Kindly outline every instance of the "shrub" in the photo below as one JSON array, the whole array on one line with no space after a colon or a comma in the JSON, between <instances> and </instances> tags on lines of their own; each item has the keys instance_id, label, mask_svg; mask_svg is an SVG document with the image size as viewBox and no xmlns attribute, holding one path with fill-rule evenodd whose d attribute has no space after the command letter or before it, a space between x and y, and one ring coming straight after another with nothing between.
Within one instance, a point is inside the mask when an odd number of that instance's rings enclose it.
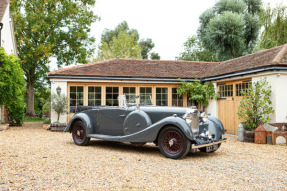
<instances>
[{"instance_id":1,"label":"shrub","mask_svg":"<svg viewBox=\"0 0 287 191\"><path fill-rule=\"evenodd\" d=\"M51 98L52 100L51 104L51 108L56 112L58 116L57 119L57 123L59 123L59 119L61 114L65 114L67 111L67 97L63 94L58 94L60 95L53 93Z\"/></svg>"}]
</instances>

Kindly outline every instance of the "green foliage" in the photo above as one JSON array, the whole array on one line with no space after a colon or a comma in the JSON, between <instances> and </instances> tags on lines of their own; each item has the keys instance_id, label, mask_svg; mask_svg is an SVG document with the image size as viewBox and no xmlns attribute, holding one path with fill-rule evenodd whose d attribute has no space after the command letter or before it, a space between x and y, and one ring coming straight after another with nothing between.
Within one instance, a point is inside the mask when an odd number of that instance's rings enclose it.
<instances>
[{"instance_id":1,"label":"green foliage","mask_svg":"<svg viewBox=\"0 0 287 191\"><path fill-rule=\"evenodd\" d=\"M203 85L198 79L196 79L192 82L186 82L182 80L179 81L181 81L181 85L177 88L177 91L179 95L187 94L190 98L192 100L197 102L200 111L203 111L204 109L203 107L208 105L208 103L210 99L214 99L216 96L215 90L213 84L209 82L205 82Z\"/></svg>"},{"instance_id":2,"label":"green foliage","mask_svg":"<svg viewBox=\"0 0 287 191\"><path fill-rule=\"evenodd\" d=\"M154 44L150 38L144 39L139 40L139 32L135 29L130 29L126 21L121 22L114 30L105 29L101 37L101 43L99 46L98 55L96 60L101 60L119 57L122 58L136 58L148 59L150 55L150 51L154 48Z\"/></svg>"},{"instance_id":3,"label":"green foliage","mask_svg":"<svg viewBox=\"0 0 287 191\"><path fill-rule=\"evenodd\" d=\"M61 114L65 114L67 111L67 97L63 94L58 94L60 95L53 93L51 97L52 102L51 103L51 108L56 112L58 116L57 118L57 122L58 124L59 120Z\"/></svg>"},{"instance_id":4,"label":"green foliage","mask_svg":"<svg viewBox=\"0 0 287 191\"><path fill-rule=\"evenodd\" d=\"M141 58L141 49L134 37L133 35L128 35L126 31L121 31L118 36L114 36L110 44L103 42L102 43L99 47L98 56L98 60L102 60L106 59L115 58L118 56L121 58Z\"/></svg>"},{"instance_id":5,"label":"green foliage","mask_svg":"<svg viewBox=\"0 0 287 191\"><path fill-rule=\"evenodd\" d=\"M50 109L50 99L51 93L49 88L43 87L35 87L35 97L34 104L35 112L39 118L40 117L43 115L49 115Z\"/></svg>"},{"instance_id":6,"label":"green foliage","mask_svg":"<svg viewBox=\"0 0 287 191\"><path fill-rule=\"evenodd\" d=\"M271 105L272 103L270 99L271 95L271 86L268 86L268 83L265 78L259 80L258 83L250 83L249 89L246 91L242 91L243 96L238 107L238 111L237 114L240 120L246 121L245 129L253 131L261 124L265 124L269 122L271 119L269 115L270 114L274 112L274 111Z\"/></svg>"},{"instance_id":7,"label":"green foliage","mask_svg":"<svg viewBox=\"0 0 287 191\"><path fill-rule=\"evenodd\" d=\"M22 125L25 110L24 97L24 89L25 83L23 71L20 66L18 58L14 55L7 55L2 47L0 47L0 101L0 105L5 104L8 110L8 117L11 125Z\"/></svg>"},{"instance_id":8,"label":"green foliage","mask_svg":"<svg viewBox=\"0 0 287 191\"><path fill-rule=\"evenodd\" d=\"M200 26L198 30L198 37L204 48L208 50L217 54L219 60L225 60L251 53L256 43L257 38L259 33L260 26L259 21L259 15L261 3L261 0L220 0L211 8L202 13L199 19L200 21Z\"/></svg>"},{"instance_id":9,"label":"green foliage","mask_svg":"<svg viewBox=\"0 0 287 191\"><path fill-rule=\"evenodd\" d=\"M179 59L179 60L196 61L203 61L216 62L218 61L216 56L217 55L212 52L204 48L203 48L202 44L199 40L197 36L194 35L194 36L188 38L186 42L184 44L184 52L181 53Z\"/></svg>"},{"instance_id":10,"label":"green foliage","mask_svg":"<svg viewBox=\"0 0 287 191\"><path fill-rule=\"evenodd\" d=\"M35 117L31 118L33 117L26 117L28 118L24 118L23 122L43 122L46 120L41 118Z\"/></svg>"},{"instance_id":11,"label":"green foliage","mask_svg":"<svg viewBox=\"0 0 287 191\"><path fill-rule=\"evenodd\" d=\"M27 114L31 115L35 115L34 108L34 84L42 79L46 76L49 69L50 57L56 57L58 66L76 63L87 63L87 58L94 53L94 46L95 39L89 36L90 30L90 25L98 19L93 13L92 9L95 3L95 0L87 0L83 1L73 0L47 0L43 1L33 0L23 0L19 1L15 0L10 0L10 10L13 20L18 51L21 64L25 74L27 85Z\"/></svg>"},{"instance_id":12,"label":"green foliage","mask_svg":"<svg viewBox=\"0 0 287 191\"><path fill-rule=\"evenodd\" d=\"M52 121L48 118L46 118L43 123L44 124L50 124L51 122Z\"/></svg>"},{"instance_id":13,"label":"green foliage","mask_svg":"<svg viewBox=\"0 0 287 191\"><path fill-rule=\"evenodd\" d=\"M271 9L270 5L267 5L266 8L261 10L260 19L260 21L264 28L264 30L261 35L259 43L259 49L267 49L285 44L287 43L287 7L282 5L280 5L273 9Z\"/></svg>"},{"instance_id":14,"label":"green foliage","mask_svg":"<svg viewBox=\"0 0 287 191\"><path fill-rule=\"evenodd\" d=\"M151 59L154 60L160 60L160 55L158 53L154 52L152 52L151 55Z\"/></svg>"}]
</instances>

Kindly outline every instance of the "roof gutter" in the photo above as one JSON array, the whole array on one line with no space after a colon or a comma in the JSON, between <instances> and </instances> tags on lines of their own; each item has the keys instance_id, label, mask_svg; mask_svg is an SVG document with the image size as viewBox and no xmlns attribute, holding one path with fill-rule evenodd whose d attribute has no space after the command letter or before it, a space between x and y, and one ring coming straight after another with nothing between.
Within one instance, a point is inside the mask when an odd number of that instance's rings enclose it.
<instances>
[{"instance_id":1,"label":"roof gutter","mask_svg":"<svg viewBox=\"0 0 287 191\"><path fill-rule=\"evenodd\" d=\"M282 66L272 66L268 67L256 69L240 72L235 73L231 74L224 75L215 77L212 77L202 78L202 81L206 81L219 80L221 79L234 77L239 76L251 74L273 70L287 70L287 65L286 67Z\"/></svg>"},{"instance_id":2,"label":"roof gutter","mask_svg":"<svg viewBox=\"0 0 287 191\"><path fill-rule=\"evenodd\" d=\"M179 79L163 78L136 78L118 77L107 77L89 76L59 76L55 75L55 76L52 75L47 77L50 79L85 79L102 80L118 80L139 81L162 81L175 82L179 82ZM182 80L190 82L195 80L192 78L190 79L180 79Z\"/></svg>"}]
</instances>

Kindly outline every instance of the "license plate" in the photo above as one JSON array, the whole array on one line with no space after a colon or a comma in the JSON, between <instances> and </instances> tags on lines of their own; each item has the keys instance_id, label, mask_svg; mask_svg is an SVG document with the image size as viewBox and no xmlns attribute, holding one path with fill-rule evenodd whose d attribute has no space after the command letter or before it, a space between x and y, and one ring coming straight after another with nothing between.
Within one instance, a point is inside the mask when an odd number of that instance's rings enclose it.
<instances>
[{"instance_id":1,"label":"license plate","mask_svg":"<svg viewBox=\"0 0 287 191\"><path fill-rule=\"evenodd\" d=\"M218 149L218 144L210 146L208 146L206 148L206 152L211 152L217 149Z\"/></svg>"}]
</instances>

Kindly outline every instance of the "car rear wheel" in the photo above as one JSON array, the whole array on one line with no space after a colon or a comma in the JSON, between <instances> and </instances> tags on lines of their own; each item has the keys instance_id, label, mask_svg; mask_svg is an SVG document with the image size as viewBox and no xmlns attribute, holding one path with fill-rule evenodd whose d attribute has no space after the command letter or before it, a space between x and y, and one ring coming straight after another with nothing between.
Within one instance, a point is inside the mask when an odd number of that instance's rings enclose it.
<instances>
[{"instance_id":1,"label":"car rear wheel","mask_svg":"<svg viewBox=\"0 0 287 191\"><path fill-rule=\"evenodd\" d=\"M80 146L84 146L88 144L90 140L89 136L88 138L87 135L87 129L85 124L81 121L77 121L74 125L73 127L72 134L73 139L75 144Z\"/></svg>"},{"instance_id":2,"label":"car rear wheel","mask_svg":"<svg viewBox=\"0 0 287 191\"><path fill-rule=\"evenodd\" d=\"M161 152L165 157L175 159L179 159L183 157L190 151L191 145L190 140L185 136L181 130L176 127L172 126L170 126L165 128L160 132L158 140L158 144Z\"/></svg>"}]
</instances>

